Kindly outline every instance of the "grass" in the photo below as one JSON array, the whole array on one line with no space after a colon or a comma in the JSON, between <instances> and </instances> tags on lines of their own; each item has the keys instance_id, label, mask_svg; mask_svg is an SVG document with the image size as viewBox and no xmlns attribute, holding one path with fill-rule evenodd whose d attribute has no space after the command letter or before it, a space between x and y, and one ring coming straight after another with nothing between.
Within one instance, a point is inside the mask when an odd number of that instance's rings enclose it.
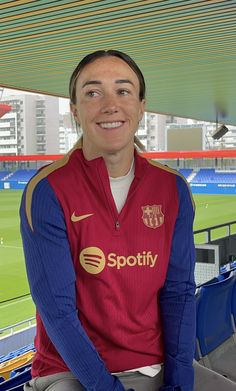
<instances>
[{"instance_id":1,"label":"grass","mask_svg":"<svg viewBox=\"0 0 236 391\"><path fill-rule=\"evenodd\" d=\"M31 317L35 315L35 310L34 305L29 294L29 287L26 274L22 244L20 236L19 221L19 207L22 194L22 191L14 190L0 190L0 266L1 270L0 277L0 328L10 325Z\"/></svg>"},{"instance_id":2,"label":"grass","mask_svg":"<svg viewBox=\"0 0 236 391\"><path fill-rule=\"evenodd\" d=\"M25 268L24 259L19 227L19 209L22 191L14 190L0 190L0 266L1 270L0 277L0 328L22 321L35 315L35 308L30 295ZM231 221L236 220L235 209L236 211L236 199L235 195L194 195L194 199L196 206L196 215L194 225L194 230L205 228ZM226 230L221 228L215 231L212 239L226 235ZM204 243L205 235L201 234L195 237L195 243ZM232 233L236 231L236 223L232 228Z\"/></svg>"},{"instance_id":3,"label":"grass","mask_svg":"<svg viewBox=\"0 0 236 391\"><path fill-rule=\"evenodd\" d=\"M236 199L235 195L217 195L193 194L196 207L196 211L194 225L194 231L213 226L219 225L227 222L236 221ZM211 239L213 240L227 235L227 227L223 228L218 228L212 231L212 235ZM196 234L195 237L195 244L204 243L206 235L204 234ZM236 223L231 228L231 234L236 232Z\"/></svg>"}]
</instances>

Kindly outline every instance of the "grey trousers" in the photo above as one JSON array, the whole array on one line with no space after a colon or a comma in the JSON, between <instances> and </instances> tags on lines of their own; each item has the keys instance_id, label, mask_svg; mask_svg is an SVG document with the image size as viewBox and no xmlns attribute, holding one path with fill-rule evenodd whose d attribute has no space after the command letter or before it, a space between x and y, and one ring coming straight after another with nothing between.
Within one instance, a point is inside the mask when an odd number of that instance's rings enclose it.
<instances>
[{"instance_id":1,"label":"grey trousers","mask_svg":"<svg viewBox=\"0 0 236 391\"><path fill-rule=\"evenodd\" d=\"M24 391L86 391L74 376L69 372L66 372L58 374L49 376L35 378L24 385ZM132 388L136 391L158 391L158 390L162 384L162 371L154 377L149 377L141 374L137 372L128 372L117 375L126 390Z\"/></svg>"},{"instance_id":2,"label":"grey trousers","mask_svg":"<svg viewBox=\"0 0 236 391\"><path fill-rule=\"evenodd\" d=\"M70 372L65 372L59 374L37 378L33 379L24 385L24 391L86 391ZM236 384L215 372L195 362L194 361L195 380L194 391L236 391ZM118 376L123 385L126 390L132 388L136 391L158 391L162 383L162 371L153 378L141 374L137 372L124 373Z\"/></svg>"}]
</instances>

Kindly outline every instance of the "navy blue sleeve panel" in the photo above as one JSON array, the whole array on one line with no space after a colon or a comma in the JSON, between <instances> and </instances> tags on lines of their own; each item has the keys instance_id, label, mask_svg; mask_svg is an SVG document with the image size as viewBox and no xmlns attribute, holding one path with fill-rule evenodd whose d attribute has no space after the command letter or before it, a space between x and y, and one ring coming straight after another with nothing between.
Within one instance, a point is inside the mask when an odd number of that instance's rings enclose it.
<instances>
[{"instance_id":1,"label":"navy blue sleeve panel","mask_svg":"<svg viewBox=\"0 0 236 391\"><path fill-rule=\"evenodd\" d=\"M194 209L192 200L189 189L182 177L176 176L179 200L179 208L173 235L169 262L166 280L160 295L160 304L163 328L164 348L165 359L164 364L164 386L161 390L172 390L193 391L194 374L192 365L193 361L195 346L195 326L196 322L194 269L195 265L195 250L193 236L193 231Z\"/></svg>"},{"instance_id":2,"label":"navy blue sleeve panel","mask_svg":"<svg viewBox=\"0 0 236 391\"><path fill-rule=\"evenodd\" d=\"M75 276L66 230L63 212L47 180L43 180L37 184L33 192L31 208L33 231L30 226L26 214L26 198L24 193L21 204L20 212L21 218L21 231L25 256L28 278L33 299L39 312L48 335L59 353L67 365L87 391L124 391L124 387L118 379L109 373L94 346L83 329L79 319L76 307Z\"/></svg>"}]
</instances>

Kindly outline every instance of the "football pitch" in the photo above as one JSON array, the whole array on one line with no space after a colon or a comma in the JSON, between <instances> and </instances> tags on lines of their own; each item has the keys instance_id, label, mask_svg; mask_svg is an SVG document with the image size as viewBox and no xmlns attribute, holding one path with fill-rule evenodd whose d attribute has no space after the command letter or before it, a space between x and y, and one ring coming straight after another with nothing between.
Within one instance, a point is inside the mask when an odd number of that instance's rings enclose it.
<instances>
[{"instance_id":1,"label":"football pitch","mask_svg":"<svg viewBox=\"0 0 236 391\"><path fill-rule=\"evenodd\" d=\"M23 252L19 226L19 209L22 191L14 190L0 190L0 286L0 329L29 318L35 315L35 309L29 293L29 288L25 269ZM194 231L211 226L218 225L227 222L236 220L236 199L235 195L193 195L196 207L196 214L194 226ZM221 236L225 236L226 230L221 228L214 232L213 239ZM195 239L195 243L203 242L205 235L198 235ZM236 223L231 232L236 232Z\"/></svg>"}]
</instances>

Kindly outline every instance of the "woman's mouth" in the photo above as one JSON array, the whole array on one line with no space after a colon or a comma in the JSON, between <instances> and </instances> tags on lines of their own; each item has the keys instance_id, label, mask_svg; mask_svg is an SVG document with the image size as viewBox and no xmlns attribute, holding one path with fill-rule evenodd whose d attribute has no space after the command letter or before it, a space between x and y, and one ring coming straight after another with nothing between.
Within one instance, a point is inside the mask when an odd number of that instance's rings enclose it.
<instances>
[{"instance_id":1,"label":"woman's mouth","mask_svg":"<svg viewBox=\"0 0 236 391\"><path fill-rule=\"evenodd\" d=\"M122 126L124 122L122 121L117 121L113 122L101 122L97 124L104 129L114 129L119 127Z\"/></svg>"}]
</instances>

